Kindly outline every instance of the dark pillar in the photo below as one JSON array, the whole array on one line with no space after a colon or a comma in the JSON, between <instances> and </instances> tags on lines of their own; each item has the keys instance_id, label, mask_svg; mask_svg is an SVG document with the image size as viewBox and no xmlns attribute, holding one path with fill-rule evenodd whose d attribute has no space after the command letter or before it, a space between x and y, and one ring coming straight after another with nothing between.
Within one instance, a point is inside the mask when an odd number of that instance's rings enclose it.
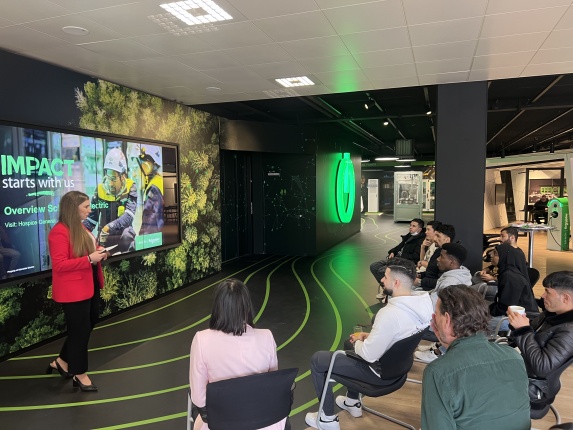
<instances>
[{"instance_id":1,"label":"dark pillar","mask_svg":"<svg viewBox=\"0 0 573 430\"><path fill-rule=\"evenodd\" d=\"M439 85L437 100L437 137L436 160L436 203L435 218L443 223L453 224L456 230L456 237L468 251L468 257L464 265L473 272L482 268L482 249L485 177L487 121L487 81L455 84Z\"/></svg>"}]
</instances>

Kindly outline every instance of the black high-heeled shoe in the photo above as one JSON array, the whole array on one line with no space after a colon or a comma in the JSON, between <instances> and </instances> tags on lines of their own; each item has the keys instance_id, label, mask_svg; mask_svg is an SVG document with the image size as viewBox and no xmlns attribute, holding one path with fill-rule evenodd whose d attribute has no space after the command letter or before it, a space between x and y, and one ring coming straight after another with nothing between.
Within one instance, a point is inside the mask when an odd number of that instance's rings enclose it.
<instances>
[{"instance_id":1,"label":"black high-heeled shoe","mask_svg":"<svg viewBox=\"0 0 573 430\"><path fill-rule=\"evenodd\" d=\"M98 391L98 387L92 383L93 384L86 385L79 381L75 375L72 379L74 389L79 387L82 392L93 392Z\"/></svg>"},{"instance_id":2,"label":"black high-heeled shoe","mask_svg":"<svg viewBox=\"0 0 573 430\"><path fill-rule=\"evenodd\" d=\"M51 363L48 366L47 371L46 369L46 374L51 374L55 370L59 373L62 378L69 379L73 377L73 375L72 374L64 370L57 361L55 359L56 367L54 368Z\"/></svg>"}]
</instances>

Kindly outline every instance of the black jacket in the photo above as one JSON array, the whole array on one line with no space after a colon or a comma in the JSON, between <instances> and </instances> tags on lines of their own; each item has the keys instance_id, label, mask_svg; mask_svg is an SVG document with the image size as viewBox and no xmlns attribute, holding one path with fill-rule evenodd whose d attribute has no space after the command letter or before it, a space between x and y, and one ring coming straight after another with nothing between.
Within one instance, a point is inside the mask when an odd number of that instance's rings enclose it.
<instances>
[{"instance_id":1,"label":"black jacket","mask_svg":"<svg viewBox=\"0 0 573 430\"><path fill-rule=\"evenodd\" d=\"M528 326L517 329L512 332L513 340L519 348L524 359L529 378L546 378L549 373L563 364L573 356L573 310L559 315L545 311Z\"/></svg>"},{"instance_id":2,"label":"black jacket","mask_svg":"<svg viewBox=\"0 0 573 430\"><path fill-rule=\"evenodd\" d=\"M421 284L421 288L426 291L430 291L436 288L437 281L443 272L440 271L437 265L437 259L441 253L441 248L437 247L434 253L430 259L427 267L425 272L422 272Z\"/></svg>"},{"instance_id":3,"label":"black jacket","mask_svg":"<svg viewBox=\"0 0 573 430\"><path fill-rule=\"evenodd\" d=\"M425 232L423 231L418 234L414 236L409 233L402 236L402 240L400 244L393 248L388 251L388 255L392 253L397 256L410 260L416 263L420 260L420 251L422 243L425 238Z\"/></svg>"}]
</instances>

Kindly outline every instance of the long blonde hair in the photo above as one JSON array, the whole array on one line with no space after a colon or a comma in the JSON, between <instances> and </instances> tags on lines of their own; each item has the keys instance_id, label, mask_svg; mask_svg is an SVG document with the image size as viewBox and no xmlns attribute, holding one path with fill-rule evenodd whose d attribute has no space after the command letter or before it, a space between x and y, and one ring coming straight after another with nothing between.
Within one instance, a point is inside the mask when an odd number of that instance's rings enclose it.
<instances>
[{"instance_id":1,"label":"long blonde hair","mask_svg":"<svg viewBox=\"0 0 573 430\"><path fill-rule=\"evenodd\" d=\"M68 227L70 234L70 241L72 245L74 255L78 257L87 255L95 251L95 246L94 241L89 232L83 226L79 213L79 205L90 199L87 194L77 191L71 191L62 196L59 206L59 221Z\"/></svg>"}]
</instances>

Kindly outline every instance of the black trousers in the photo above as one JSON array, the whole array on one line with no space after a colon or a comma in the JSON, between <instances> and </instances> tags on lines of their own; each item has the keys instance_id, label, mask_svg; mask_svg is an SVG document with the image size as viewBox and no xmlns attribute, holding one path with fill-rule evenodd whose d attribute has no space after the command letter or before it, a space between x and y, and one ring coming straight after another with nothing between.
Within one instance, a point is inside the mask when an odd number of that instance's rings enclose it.
<instances>
[{"instance_id":1,"label":"black trousers","mask_svg":"<svg viewBox=\"0 0 573 430\"><path fill-rule=\"evenodd\" d=\"M59 355L61 359L68 363L68 372L74 375L86 373L88 368L88 345L91 332L97 321L99 316L99 311L100 291L97 279L94 275L94 296L89 299L77 302L63 303L62 304L67 326L67 337L63 345Z\"/></svg>"}]
</instances>

